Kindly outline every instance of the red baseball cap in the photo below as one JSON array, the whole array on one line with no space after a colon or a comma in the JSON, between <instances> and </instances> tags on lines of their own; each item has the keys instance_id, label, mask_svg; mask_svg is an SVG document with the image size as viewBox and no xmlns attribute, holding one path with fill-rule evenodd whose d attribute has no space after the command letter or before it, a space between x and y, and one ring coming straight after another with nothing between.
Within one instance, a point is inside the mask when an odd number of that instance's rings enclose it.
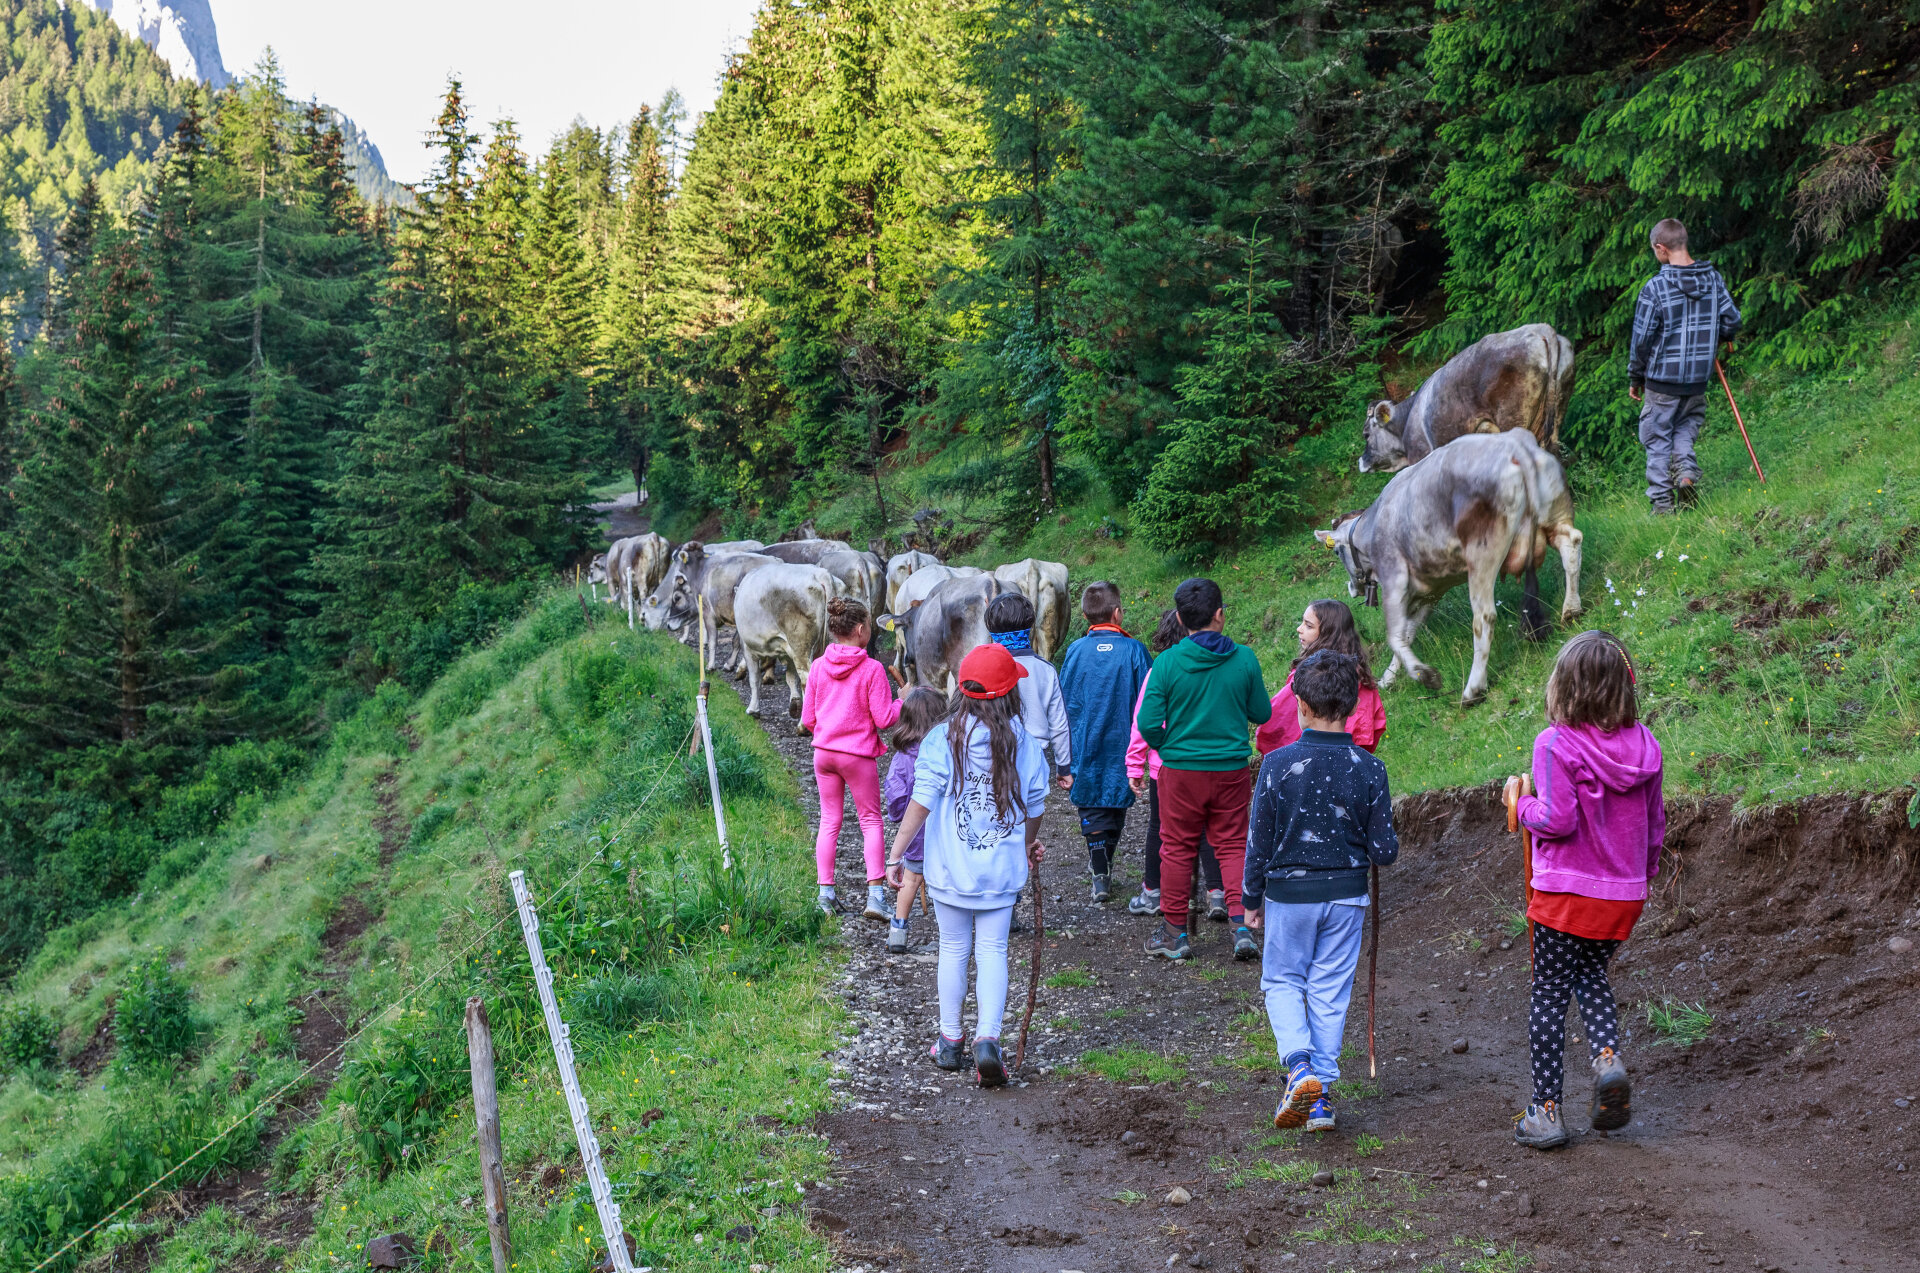
<instances>
[{"instance_id":1,"label":"red baseball cap","mask_svg":"<svg viewBox=\"0 0 1920 1273\"><path fill-rule=\"evenodd\" d=\"M986 700L1000 698L1014 691L1020 679L1026 678L1029 674L1004 647L997 644L985 644L974 648L961 661L958 678L961 684L961 693L971 698ZM983 687L977 692L966 688L967 682L974 682Z\"/></svg>"}]
</instances>

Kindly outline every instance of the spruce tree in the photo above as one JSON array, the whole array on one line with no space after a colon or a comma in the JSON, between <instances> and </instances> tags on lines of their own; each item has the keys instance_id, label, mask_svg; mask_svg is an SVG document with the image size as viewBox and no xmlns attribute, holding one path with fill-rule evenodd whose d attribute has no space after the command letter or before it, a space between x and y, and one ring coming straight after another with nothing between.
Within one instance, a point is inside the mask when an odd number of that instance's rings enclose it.
<instances>
[{"instance_id":1,"label":"spruce tree","mask_svg":"<svg viewBox=\"0 0 1920 1273\"><path fill-rule=\"evenodd\" d=\"M72 332L45 402L31 412L18 467L8 490L15 509L6 539L11 595L3 616L6 668L0 697L9 725L9 763L80 771L74 782L126 793L146 778L171 776L207 740L232 735L245 668L234 661L240 635L231 605L234 490L224 479L200 366L165 330L166 304L148 246L117 230L96 233L89 263L70 281Z\"/></svg>"},{"instance_id":2,"label":"spruce tree","mask_svg":"<svg viewBox=\"0 0 1920 1273\"><path fill-rule=\"evenodd\" d=\"M663 440L672 398L665 367L669 329L668 293L669 205L672 192L670 163L651 110L644 107L629 125L624 149L622 190L618 226L600 305L599 338L610 373L614 424L610 440L614 459L633 476L636 492L645 492L650 454Z\"/></svg>"}]
</instances>

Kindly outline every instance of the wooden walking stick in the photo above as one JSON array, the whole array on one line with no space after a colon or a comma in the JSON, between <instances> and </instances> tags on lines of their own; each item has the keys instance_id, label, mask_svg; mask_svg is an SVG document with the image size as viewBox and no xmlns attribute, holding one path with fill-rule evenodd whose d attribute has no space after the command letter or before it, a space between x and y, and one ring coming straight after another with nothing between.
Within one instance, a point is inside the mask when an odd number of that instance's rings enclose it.
<instances>
[{"instance_id":1,"label":"wooden walking stick","mask_svg":"<svg viewBox=\"0 0 1920 1273\"><path fill-rule=\"evenodd\" d=\"M1370 910L1372 914L1372 928L1370 944L1367 1016L1368 1052L1370 1078L1377 1077L1377 1066L1375 1042L1375 1011L1378 951L1380 935L1380 879L1378 865L1371 865L1369 887Z\"/></svg>"},{"instance_id":2,"label":"wooden walking stick","mask_svg":"<svg viewBox=\"0 0 1920 1273\"><path fill-rule=\"evenodd\" d=\"M1530 965L1533 957L1533 940L1534 924L1530 916L1531 900L1534 892L1532 884L1533 871L1532 866L1533 848L1530 830L1518 818L1518 800L1520 796L1533 794L1530 775L1522 774L1509 781L1517 784L1517 790L1512 791L1511 798L1507 800L1507 828L1510 833L1517 831L1521 838L1523 853L1523 894L1525 909L1529 913L1526 922L1529 944Z\"/></svg>"},{"instance_id":3,"label":"wooden walking stick","mask_svg":"<svg viewBox=\"0 0 1920 1273\"><path fill-rule=\"evenodd\" d=\"M1023 1012L1020 1037L1014 1065L1015 1073L1023 1066L1026 1045L1037 994L1044 933L1042 900L1044 891L1038 874L1038 864L1030 849L1029 860L1031 868L1030 879L1034 892L1034 933L1027 1000Z\"/></svg>"},{"instance_id":4,"label":"wooden walking stick","mask_svg":"<svg viewBox=\"0 0 1920 1273\"><path fill-rule=\"evenodd\" d=\"M1730 406L1759 482L1764 485L1765 477L1745 428L1741 413L1733 397L1722 363L1716 357L1715 368Z\"/></svg>"}]
</instances>

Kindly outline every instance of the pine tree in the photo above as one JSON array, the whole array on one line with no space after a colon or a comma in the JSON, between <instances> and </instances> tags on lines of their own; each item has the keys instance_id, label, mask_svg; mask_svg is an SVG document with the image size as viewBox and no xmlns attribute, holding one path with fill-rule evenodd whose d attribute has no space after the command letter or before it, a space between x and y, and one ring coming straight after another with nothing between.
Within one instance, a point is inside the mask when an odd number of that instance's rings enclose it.
<instances>
[{"instance_id":1,"label":"pine tree","mask_svg":"<svg viewBox=\"0 0 1920 1273\"><path fill-rule=\"evenodd\" d=\"M84 765L92 779L125 792L142 777L171 774L208 739L231 734L245 668L232 661L238 634L231 606L234 491L222 480L200 367L165 332L165 304L147 248L118 230L96 233L89 264L72 279L72 333L46 401L31 413L24 454L8 490L15 510L6 538L11 592L4 616L6 666L0 700L10 724L9 763Z\"/></svg>"},{"instance_id":2,"label":"pine tree","mask_svg":"<svg viewBox=\"0 0 1920 1273\"><path fill-rule=\"evenodd\" d=\"M44 318L44 327L49 340L56 345L64 344L72 332L67 312L72 308L72 282L83 274L91 258L94 240L106 217L97 182L89 176L53 240L55 263L59 272L48 281Z\"/></svg>"},{"instance_id":3,"label":"pine tree","mask_svg":"<svg viewBox=\"0 0 1920 1273\"><path fill-rule=\"evenodd\" d=\"M600 339L611 374L615 424L611 441L615 460L633 474L636 492L645 492L650 454L663 440L671 398L665 365L669 330L668 293L669 206L672 193L670 167L652 111L644 107L629 125L624 150L622 193L618 226L600 307Z\"/></svg>"}]
</instances>

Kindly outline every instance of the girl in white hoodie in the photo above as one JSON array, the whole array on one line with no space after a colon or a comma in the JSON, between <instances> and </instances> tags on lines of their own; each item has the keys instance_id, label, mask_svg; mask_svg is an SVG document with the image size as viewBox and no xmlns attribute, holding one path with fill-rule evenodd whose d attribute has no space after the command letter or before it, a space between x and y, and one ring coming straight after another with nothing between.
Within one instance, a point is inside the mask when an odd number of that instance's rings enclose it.
<instances>
[{"instance_id":1,"label":"girl in white hoodie","mask_svg":"<svg viewBox=\"0 0 1920 1273\"><path fill-rule=\"evenodd\" d=\"M976 963L975 1068L982 1087L1004 1085L1008 1076L999 1041L1008 992L1007 941L1016 898L1045 851L1037 838L1049 780L1045 756L1020 723L1018 686L1028 673L1004 647L987 644L970 651L959 667L960 694L951 717L924 736L915 766L913 796L900 823L888 864L888 880L900 888L903 850L924 827L924 884L935 906L940 932L938 978L941 1035L929 1051L938 1067L950 1070L965 1068L962 1017L969 954Z\"/></svg>"}]
</instances>

